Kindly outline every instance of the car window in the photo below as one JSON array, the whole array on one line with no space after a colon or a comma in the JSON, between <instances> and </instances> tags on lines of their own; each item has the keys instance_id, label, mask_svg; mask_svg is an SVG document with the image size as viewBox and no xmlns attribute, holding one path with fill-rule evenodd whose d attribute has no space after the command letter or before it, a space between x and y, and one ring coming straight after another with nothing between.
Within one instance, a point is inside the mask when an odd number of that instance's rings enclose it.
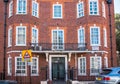
<instances>
[{"instance_id":1,"label":"car window","mask_svg":"<svg viewBox=\"0 0 120 84\"><path fill-rule=\"evenodd\" d=\"M112 72L112 70L110 69L103 69L101 73L99 74L104 75L106 75Z\"/></svg>"},{"instance_id":2,"label":"car window","mask_svg":"<svg viewBox=\"0 0 120 84\"><path fill-rule=\"evenodd\" d=\"M9 83L7 84L16 84L11 82Z\"/></svg>"},{"instance_id":3,"label":"car window","mask_svg":"<svg viewBox=\"0 0 120 84\"><path fill-rule=\"evenodd\" d=\"M10 82L7 84L18 84L15 82Z\"/></svg>"},{"instance_id":4,"label":"car window","mask_svg":"<svg viewBox=\"0 0 120 84\"><path fill-rule=\"evenodd\" d=\"M120 71L117 72L120 74Z\"/></svg>"},{"instance_id":5,"label":"car window","mask_svg":"<svg viewBox=\"0 0 120 84\"><path fill-rule=\"evenodd\" d=\"M10 82L7 84L18 84L15 82Z\"/></svg>"}]
</instances>

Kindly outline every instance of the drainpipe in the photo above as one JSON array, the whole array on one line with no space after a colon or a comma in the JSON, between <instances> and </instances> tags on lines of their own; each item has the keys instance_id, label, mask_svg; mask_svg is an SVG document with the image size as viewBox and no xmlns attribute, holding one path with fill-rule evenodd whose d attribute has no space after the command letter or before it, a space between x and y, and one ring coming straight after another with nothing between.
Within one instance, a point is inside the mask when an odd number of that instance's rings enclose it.
<instances>
[{"instance_id":1,"label":"drainpipe","mask_svg":"<svg viewBox=\"0 0 120 84\"><path fill-rule=\"evenodd\" d=\"M7 21L7 6L8 0L3 0L4 2L4 51L3 64L3 80L7 79L5 78L6 76L5 77L6 73L6 69L5 65L6 59L6 33L7 23L6 25Z\"/></svg>"},{"instance_id":2,"label":"drainpipe","mask_svg":"<svg viewBox=\"0 0 120 84\"><path fill-rule=\"evenodd\" d=\"M106 1L108 5L109 18L109 22L110 34L110 53L111 51L110 55L111 63L111 67L113 67L113 55L112 46L113 48L112 43L112 30L111 17L111 12L110 5L112 4L112 0L106 0Z\"/></svg>"}]
</instances>

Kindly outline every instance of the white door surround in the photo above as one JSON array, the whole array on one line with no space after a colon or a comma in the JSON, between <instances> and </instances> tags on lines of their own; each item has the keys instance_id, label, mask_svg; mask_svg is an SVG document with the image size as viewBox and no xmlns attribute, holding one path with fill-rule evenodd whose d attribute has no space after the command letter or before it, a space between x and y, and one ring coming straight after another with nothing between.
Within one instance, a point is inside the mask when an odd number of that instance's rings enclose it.
<instances>
[{"instance_id":1,"label":"white door surround","mask_svg":"<svg viewBox=\"0 0 120 84\"><path fill-rule=\"evenodd\" d=\"M67 82L68 77L67 76L67 68L68 70L67 63L67 55L49 55L49 80L52 80L52 57L65 57L65 79Z\"/></svg>"}]
</instances>

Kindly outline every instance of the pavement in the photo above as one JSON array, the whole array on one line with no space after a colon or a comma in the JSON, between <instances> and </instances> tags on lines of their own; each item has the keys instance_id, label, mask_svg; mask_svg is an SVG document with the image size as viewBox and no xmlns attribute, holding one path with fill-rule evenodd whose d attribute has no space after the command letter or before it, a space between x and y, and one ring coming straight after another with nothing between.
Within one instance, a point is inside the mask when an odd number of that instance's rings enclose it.
<instances>
[{"instance_id":1,"label":"pavement","mask_svg":"<svg viewBox=\"0 0 120 84\"><path fill-rule=\"evenodd\" d=\"M94 81L72 81L70 80L66 82L64 81L53 81L52 84L94 84ZM43 82L45 81L41 82L41 84L47 84L47 82Z\"/></svg>"},{"instance_id":2,"label":"pavement","mask_svg":"<svg viewBox=\"0 0 120 84\"><path fill-rule=\"evenodd\" d=\"M79 83L77 84L94 84L94 81L79 81Z\"/></svg>"}]
</instances>

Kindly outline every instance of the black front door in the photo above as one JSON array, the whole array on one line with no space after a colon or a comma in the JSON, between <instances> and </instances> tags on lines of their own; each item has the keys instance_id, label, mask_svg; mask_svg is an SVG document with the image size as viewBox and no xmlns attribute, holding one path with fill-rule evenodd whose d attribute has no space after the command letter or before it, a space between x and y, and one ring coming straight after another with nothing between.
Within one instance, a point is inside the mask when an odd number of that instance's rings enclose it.
<instances>
[{"instance_id":1,"label":"black front door","mask_svg":"<svg viewBox=\"0 0 120 84\"><path fill-rule=\"evenodd\" d=\"M64 80L65 78L65 58L63 57L52 57L52 80Z\"/></svg>"}]
</instances>

